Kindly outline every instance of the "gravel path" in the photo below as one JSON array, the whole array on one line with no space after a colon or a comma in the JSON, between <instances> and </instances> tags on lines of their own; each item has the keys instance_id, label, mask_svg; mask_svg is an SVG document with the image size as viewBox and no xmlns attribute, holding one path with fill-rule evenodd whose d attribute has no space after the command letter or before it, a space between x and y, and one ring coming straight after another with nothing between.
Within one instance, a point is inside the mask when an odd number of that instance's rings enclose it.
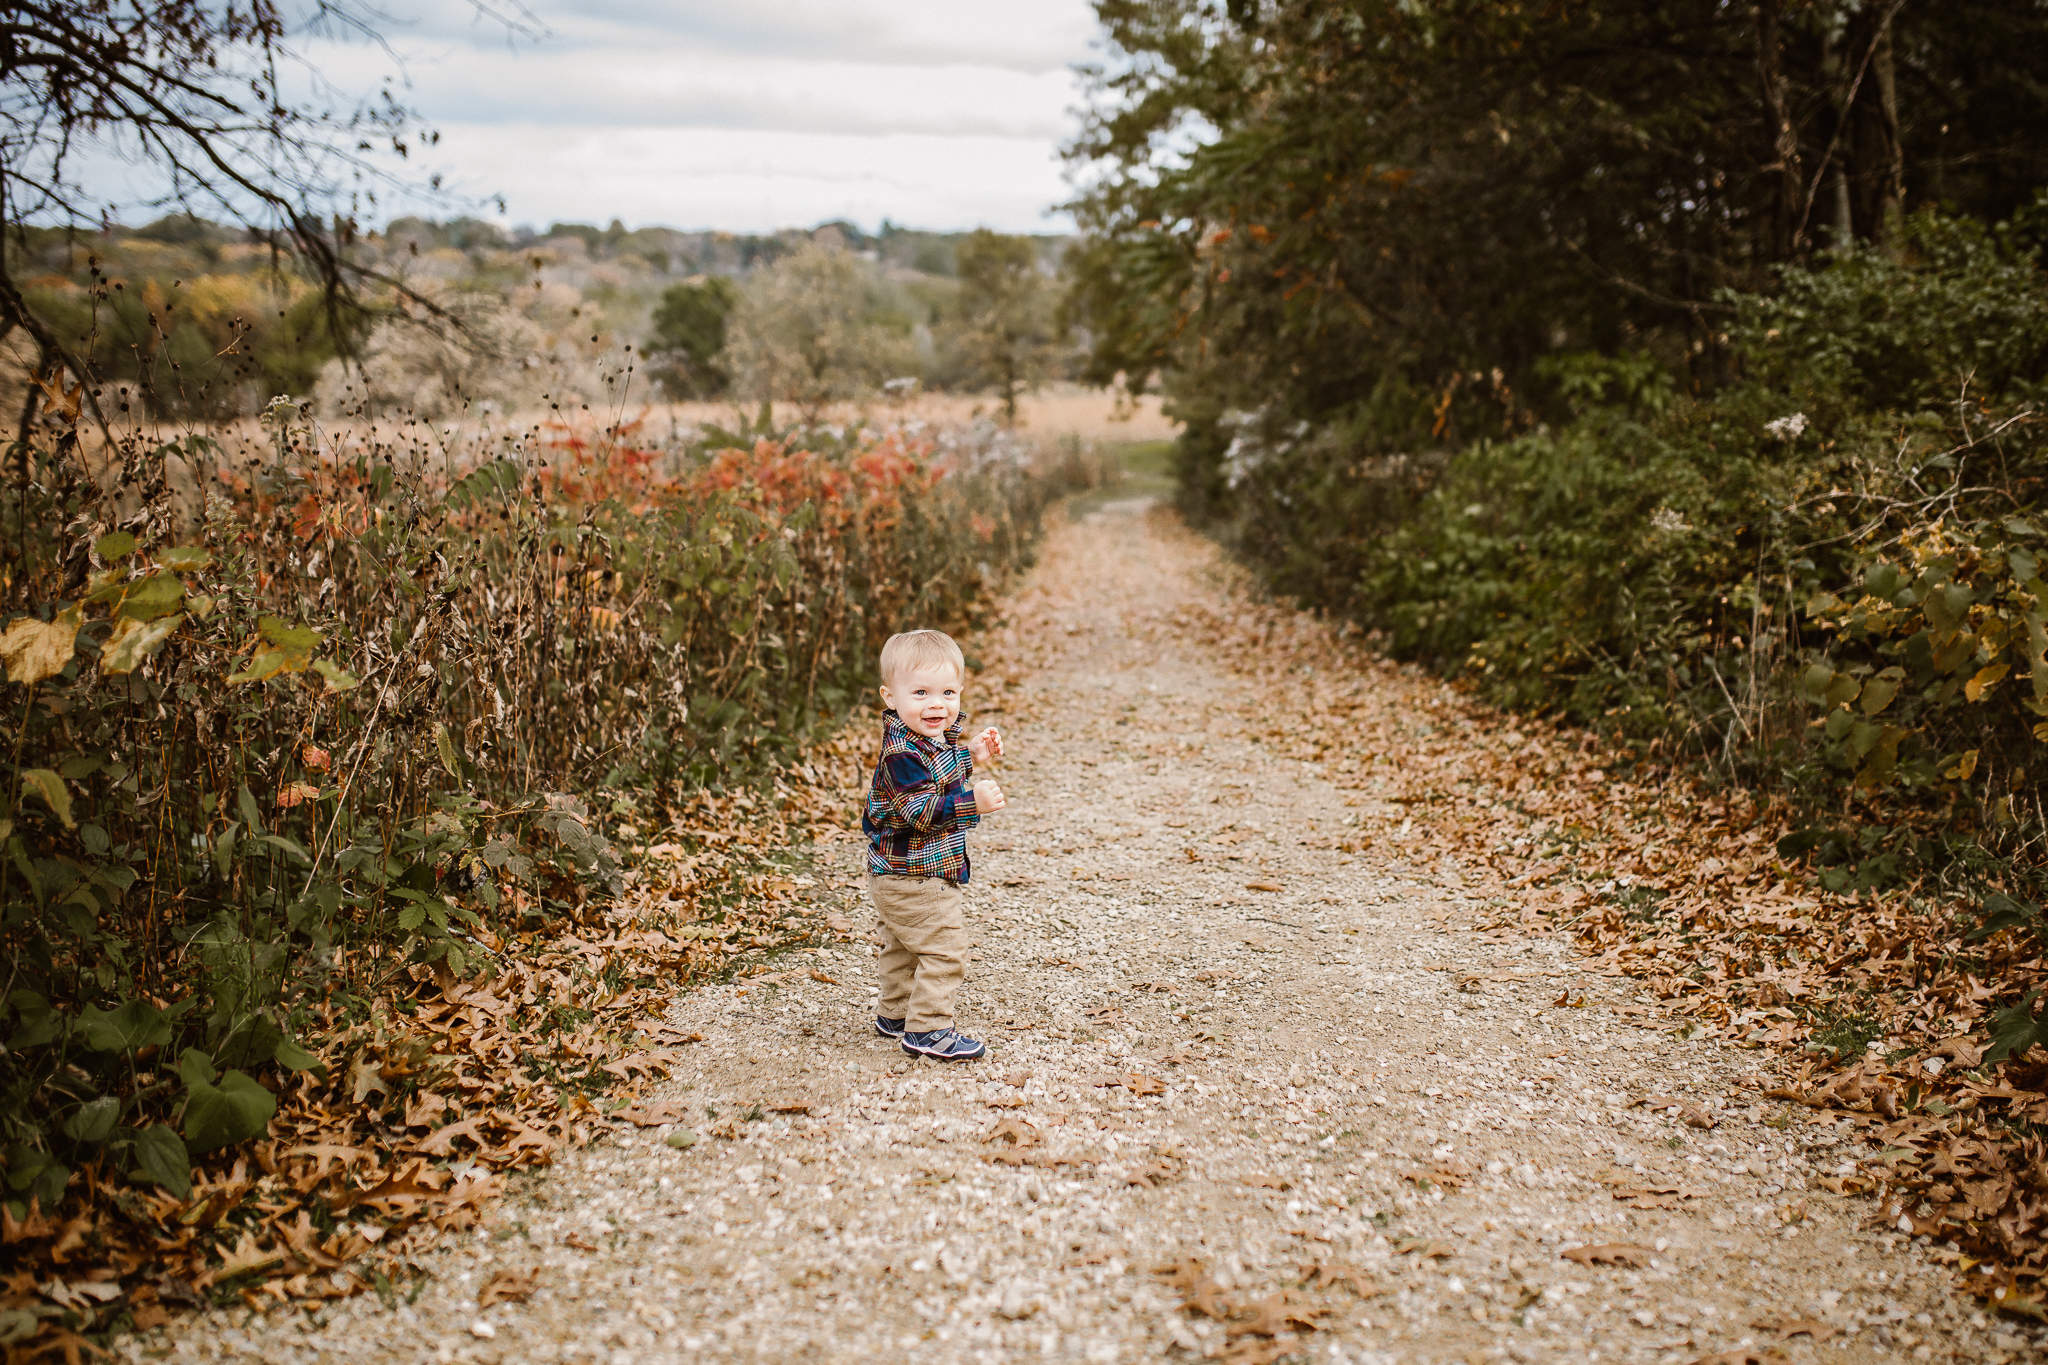
<instances>
[{"instance_id":1,"label":"gravel path","mask_svg":"<svg viewBox=\"0 0 2048 1365\"><path fill-rule=\"evenodd\" d=\"M1774 1127L1743 1081L1755 1055L1696 1038L1634 1001L1633 982L1582 974L1566 940L1469 930L1474 896L1426 850L1382 838L1359 850L1363 798L1255 741L1269 708L1314 704L1306 684L1228 667L1258 660L1229 623L1247 619L1213 550L1139 504L1113 504L1058 532L988 649L1014 757L1000 771L1012 804L978 836L970 921L979 939L960 1024L993 1044L982 1064L913 1063L872 1033L867 945L817 950L776 984L708 988L676 1001L670 1024L703 1034L658 1093L683 1107L699 1141L679 1149L655 1128L570 1153L473 1233L449 1237L418 1262L429 1277L412 1304L365 1295L313 1312L215 1313L129 1345L131 1355L255 1361L871 1361L938 1362L1230 1360L1343 1362L2012 1359L2032 1349L1956 1295L1926 1249L1889 1230L1857 1231L1873 1207L1821 1189L1838 1158L1830 1136ZM852 908L861 881L858 845L823 848L817 873ZM478 1309L479 1290L532 1276L531 1298ZM1392 700L1437 684L1386 668Z\"/></svg>"}]
</instances>

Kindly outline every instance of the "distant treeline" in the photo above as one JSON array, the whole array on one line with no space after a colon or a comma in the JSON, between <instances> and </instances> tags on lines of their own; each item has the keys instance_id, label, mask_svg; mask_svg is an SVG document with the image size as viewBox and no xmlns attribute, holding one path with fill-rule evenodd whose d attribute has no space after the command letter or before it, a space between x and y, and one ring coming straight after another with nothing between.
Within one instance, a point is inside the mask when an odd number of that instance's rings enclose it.
<instances>
[{"instance_id":1,"label":"distant treeline","mask_svg":"<svg viewBox=\"0 0 2048 1365\"><path fill-rule=\"evenodd\" d=\"M444 415L465 403L520 404L569 388L584 397L596 383L592 351L633 352L636 396L649 399L724 396L788 398L791 392L736 395L731 384L747 369L725 353L728 321L755 277L827 257L845 258L837 307L856 310L846 325L868 337L859 375L815 376L804 392L852 393L900 376L929 387L1013 389L1063 371L1040 336L1051 324L1050 293L1027 303L1030 363L996 363L970 338L987 334L988 282L961 279L989 266L988 242L1001 242L1004 261L1051 285L1066 239L920 231L886 223L874 234L842 221L760 235L555 222L542 231L458 217L442 223L411 216L345 241L348 260L366 282L355 296L331 298L291 259L242 230L180 213L140 227L95 231L26 227L6 242L7 264L31 310L79 361L109 412L219 420L260 410L274 395L317 396L330 408L399 405L425 416ZM0 383L0 398L18 411L37 353L26 334L15 334Z\"/></svg>"}]
</instances>

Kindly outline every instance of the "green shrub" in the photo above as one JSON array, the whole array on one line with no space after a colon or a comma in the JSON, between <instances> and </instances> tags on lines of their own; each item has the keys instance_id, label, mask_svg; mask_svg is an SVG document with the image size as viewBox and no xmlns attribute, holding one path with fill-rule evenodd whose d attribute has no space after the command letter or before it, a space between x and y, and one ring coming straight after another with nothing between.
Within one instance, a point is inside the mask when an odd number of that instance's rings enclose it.
<instances>
[{"instance_id":1,"label":"green shrub","mask_svg":"<svg viewBox=\"0 0 2048 1365\"><path fill-rule=\"evenodd\" d=\"M1540 366L1571 419L1436 457L1391 452L1383 423L1222 439L1224 418L1191 427L1186 456L1196 500L1230 508L1226 532L1286 593L1339 610L1381 633L1391 653L1470 678L1490 700L1600 728L1647 757L1704 759L1748 780L1805 794L1817 808L1880 792L1973 837L2012 838L2040 815L2041 738L2048 736L2043 514L2048 438L2041 405L2048 369L2048 284L2039 262L2045 206L1994 230L1928 213L1910 220L1897 255L1858 250L1786 276L1773 296L1727 295L1738 378L1716 394L1684 399L1645 357L1555 356Z\"/></svg>"}]
</instances>

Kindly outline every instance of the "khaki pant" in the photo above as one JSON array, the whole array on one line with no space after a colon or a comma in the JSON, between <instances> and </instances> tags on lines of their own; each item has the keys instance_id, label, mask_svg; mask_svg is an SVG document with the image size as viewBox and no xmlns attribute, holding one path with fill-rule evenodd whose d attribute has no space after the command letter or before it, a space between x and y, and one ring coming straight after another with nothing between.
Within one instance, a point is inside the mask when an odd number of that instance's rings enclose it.
<instances>
[{"instance_id":1,"label":"khaki pant","mask_svg":"<svg viewBox=\"0 0 2048 1365\"><path fill-rule=\"evenodd\" d=\"M870 875L867 885L879 919L882 948L878 964L880 980L879 1016L905 1019L907 1031L922 1033L954 1026L954 998L964 978L968 944L964 921L964 892L960 886L938 878L916 878Z\"/></svg>"}]
</instances>

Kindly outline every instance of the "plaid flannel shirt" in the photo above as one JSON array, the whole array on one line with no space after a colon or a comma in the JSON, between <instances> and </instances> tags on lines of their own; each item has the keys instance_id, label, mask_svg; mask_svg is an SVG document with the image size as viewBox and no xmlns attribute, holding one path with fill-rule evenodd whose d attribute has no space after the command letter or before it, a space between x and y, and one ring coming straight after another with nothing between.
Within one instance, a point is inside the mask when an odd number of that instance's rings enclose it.
<instances>
[{"instance_id":1,"label":"plaid flannel shirt","mask_svg":"<svg viewBox=\"0 0 2048 1365\"><path fill-rule=\"evenodd\" d=\"M972 757L958 742L964 715L937 740L915 734L893 713L885 713L883 745L861 822L868 839L868 869L872 875L943 879L963 886L969 882L970 867L966 849L966 832L980 822L971 785Z\"/></svg>"}]
</instances>

